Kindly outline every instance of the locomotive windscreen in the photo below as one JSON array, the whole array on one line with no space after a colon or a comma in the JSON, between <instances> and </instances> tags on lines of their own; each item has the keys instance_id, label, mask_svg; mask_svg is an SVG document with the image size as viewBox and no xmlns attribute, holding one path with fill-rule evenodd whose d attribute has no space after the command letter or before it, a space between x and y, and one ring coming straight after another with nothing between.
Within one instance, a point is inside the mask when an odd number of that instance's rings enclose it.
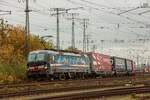
<instances>
[{"instance_id":1,"label":"locomotive windscreen","mask_svg":"<svg viewBox=\"0 0 150 100\"><path fill-rule=\"evenodd\" d=\"M46 61L46 54L42 53L31 53L33 54L29 54L28 58L28 62L33 62L42 61Z\"/></svg>"}]
</instances>

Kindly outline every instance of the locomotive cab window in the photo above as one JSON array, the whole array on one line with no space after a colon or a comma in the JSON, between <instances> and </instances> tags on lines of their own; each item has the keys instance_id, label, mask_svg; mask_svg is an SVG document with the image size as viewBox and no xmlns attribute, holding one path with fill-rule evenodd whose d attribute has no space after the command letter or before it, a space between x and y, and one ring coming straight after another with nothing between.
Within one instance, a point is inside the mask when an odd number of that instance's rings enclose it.
<instances>
[{"instance_id":1,"label":"locomotive cab window","mask_svg":"<svg viewBox=\"0 0 150 100\"><path fill-rule=\"evenodd\" d=\"M46 61L46 54L42 53L31 53L33 54L29 54L28 58L28 62L33 62L42 61Z\"/></svg>"},{"instance_id":2,"label":"locomotive cab window","mask_svg":"<svg viewBox=\"0 0 150 100\"><path fill-rule=\"evenodd\" d=\"M45 55L46 54L41 53L37 54L36 61L45 61L46 59L45 60Z\"/></svg>"},{"instance_id":3,"label":"locomotive cab window","mask_svg":"<svg viewBox=\"0 0 150 100\"><path fill-rule=\"evenodd\" d=\"M28 58L28 62L35 62L36 58L36 54L35 53L33 54L29 54Z\"/></svg>"}]
</instances>

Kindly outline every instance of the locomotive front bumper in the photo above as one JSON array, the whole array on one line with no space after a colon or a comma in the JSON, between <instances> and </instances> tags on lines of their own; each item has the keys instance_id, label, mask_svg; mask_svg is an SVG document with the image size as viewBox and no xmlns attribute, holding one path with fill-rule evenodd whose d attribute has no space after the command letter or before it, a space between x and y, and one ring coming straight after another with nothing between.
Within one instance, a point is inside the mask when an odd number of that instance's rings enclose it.
<instances>
[{"instance_id":1,"label":"locomotive front bumper","mask_svg":"<svg viewBox=\"0 0 150 100\"><path fill-rule=\"evenodd\" d=\"M27 71L27 76L30 77L36 77L43 76L47 76L48 72L48 71L47 67L43 67L45 68L28 68Z\"/></svg>"}]
</instances>

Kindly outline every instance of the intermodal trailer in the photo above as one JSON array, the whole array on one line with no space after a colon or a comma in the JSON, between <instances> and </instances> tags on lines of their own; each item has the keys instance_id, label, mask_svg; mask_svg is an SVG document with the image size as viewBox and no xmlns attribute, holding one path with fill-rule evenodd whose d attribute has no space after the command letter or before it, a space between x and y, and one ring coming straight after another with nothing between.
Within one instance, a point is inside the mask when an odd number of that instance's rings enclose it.
<instances>
[{"instance_id":1,"label":"intermodal trailer","mask_svg":"<svg viewBox=\"0 0 150 100\"><path fill-rule=\"evenodd\" d=\"M106 55L98 53L93 52L89 52L88 55L90 59L91 65L90 63L91 68L91 72L94 74L99 75L112 75L113 73L112 68L111 59L109 55Z\"/></svg>"},{"instance_id":2,"label":"intermodal trailer","mask_svg":"<svg viewBox=\"0 0 150 100\"><path fill-rule=\"evenodd\" d=\"M126 61L126 59L124 58L117 57L113 56L112 58L111 56L112 61L113 71L114 71L116 75L127 74Z\"/></svg>"}]
</instances>

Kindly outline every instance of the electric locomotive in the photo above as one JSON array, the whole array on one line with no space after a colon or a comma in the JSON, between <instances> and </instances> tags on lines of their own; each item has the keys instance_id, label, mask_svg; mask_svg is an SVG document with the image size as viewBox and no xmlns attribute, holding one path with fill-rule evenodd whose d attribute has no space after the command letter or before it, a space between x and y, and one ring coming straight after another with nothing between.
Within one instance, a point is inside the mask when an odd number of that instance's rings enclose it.
<instances>
[{"instance_id":1,"label":"electric locomotive","mask_svg":"<svg viewBox=\"0 0 150 100\"><path fill-rule=\"evenodd\" d=\"M65 78L63 79L67 78L84 77L89 75L91 72L90 68L89 57L87 55L83 54L76 53L70 52L59 51L49 50L36 50L38 51L33 51L29 53L28 59L27 70L27 75L29 78L32 77L38 77L42 76L52 78L58 78L60 79Z\"/></svg>"}]
</instances>

